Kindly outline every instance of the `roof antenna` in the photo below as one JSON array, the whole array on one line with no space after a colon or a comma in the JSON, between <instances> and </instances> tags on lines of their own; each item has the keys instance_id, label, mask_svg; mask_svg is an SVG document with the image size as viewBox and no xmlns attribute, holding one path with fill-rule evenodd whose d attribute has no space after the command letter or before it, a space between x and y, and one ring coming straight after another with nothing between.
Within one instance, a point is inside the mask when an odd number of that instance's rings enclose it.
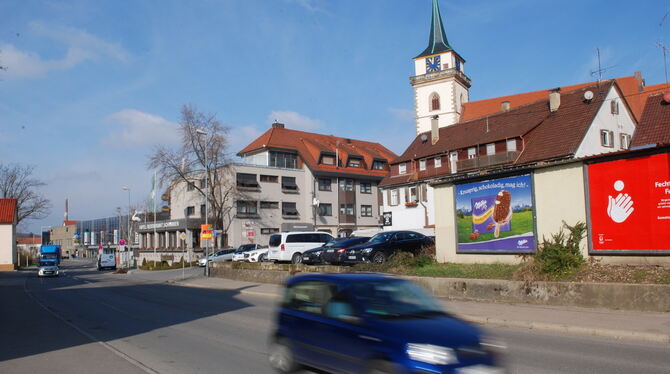
<instances>
[{"instance_id":1,"label":"roof antenna","mask_svg":"<svg viewBox=\"0 0 670 374\"><path fill-rule=\"evenodd\" d=\"M668 80L667 59L667 53L668 49L663 43L660 39L656 44L656 46L660 48L662 50L663 54L664 66L665 73L666 89L668 86ZM668 9L668 10L662 18L659 24L659 28L662 30L663 23L664 23L667 17L670 13L670 9Z\"/></svg>"},{"instance_id":2,"label":"roof antenna","mask_svg":"<svg viewBox=\"0 0 670 374\"><path fill-rule=\"evenodd\" d=\"M599 48L596 48L597 52L598 65L598 69L597 70L593 70L590 72L591 76L598 76L598 80L597 81L599 87L601 80L602 82L602 73L616 66L617 65L613 65L606 67L601 67L601 56Z\"/></svg>"}]
</instances>

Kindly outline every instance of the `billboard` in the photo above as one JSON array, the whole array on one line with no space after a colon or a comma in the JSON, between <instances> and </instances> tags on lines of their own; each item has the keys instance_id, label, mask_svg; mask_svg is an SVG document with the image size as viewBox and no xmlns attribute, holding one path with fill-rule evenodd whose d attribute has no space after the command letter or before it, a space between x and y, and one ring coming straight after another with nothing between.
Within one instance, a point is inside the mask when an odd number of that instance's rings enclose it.
<instances>
[{"instance_id":1,"label":"billboard","mask_svg":"<svg viewBox=\"0 0 670 374\"><path fill-rule=\"evenodd\" d=\"M590 253L612 253L643 254L657 253L670 254L670 153L653 155L587 165L590 227Z\"/></svg>"},{"instance_id":2,"label":"billboard","mask_svg":"<svg viewBox=\"0 0 670 374\"><path fill-rule=\"evenodd\" d=\"M457 233L457 253L530 253L535 251L536 247L531 174L516 176L460 185L456 185L455 192Z\"/></svg>"}]
</instances>

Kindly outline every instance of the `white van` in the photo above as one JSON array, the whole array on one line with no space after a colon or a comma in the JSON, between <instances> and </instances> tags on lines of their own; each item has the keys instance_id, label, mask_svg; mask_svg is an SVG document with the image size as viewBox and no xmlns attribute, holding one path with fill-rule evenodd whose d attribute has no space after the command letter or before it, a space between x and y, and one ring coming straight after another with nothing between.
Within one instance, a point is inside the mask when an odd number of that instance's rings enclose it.
<instances>
[{"instance_id":1,"label":"white van","mask_svg":"<svg viewBox=\"0 0 670 374\"><path fill-rule=\"evenodd\" d=\"M295 264L302 262L302 253L307 250L320 247L334 238L329 234L324 232L281 232L283 233L274 234L270 237L269 242L268 260L273 261L279 261L284 262L289 261Z\"/></svg>"},{"instance_id":2,"label":"white van","mask_svg":"<svg viewBox=\"0 0 670 374\"><path fill-rule=\"evenodd\" d=\"M97 270L99 271L103 269L109 269L116 270L116 256L114 250L105 249L102 254L98 254L97 265Z\"/></svg>"}]
</instances>

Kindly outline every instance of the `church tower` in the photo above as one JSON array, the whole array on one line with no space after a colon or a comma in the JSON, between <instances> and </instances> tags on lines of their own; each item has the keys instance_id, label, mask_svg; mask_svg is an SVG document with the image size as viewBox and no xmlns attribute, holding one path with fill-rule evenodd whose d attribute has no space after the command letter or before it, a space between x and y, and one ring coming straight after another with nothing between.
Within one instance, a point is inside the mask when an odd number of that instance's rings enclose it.
<instances>
[{"instance_id":1,"label":"church tower","mask_svg":"<svg viewBox=\"0 0 670 374\"><path fill-rule=\"evenodd\" d=\"M410 82L414 89L415 101L416 129L417 135L423 132L431 131L431 120L437 115L437 124L440 128L457 123L460 119L462 104L468 101L471 82L464 72L464 65L465 61L449 44L445 33L437 0L433 0L431 27L428 46L423 52L413 59L415 66L415 76L410 77Z\"/></svg>"}]
</instances>

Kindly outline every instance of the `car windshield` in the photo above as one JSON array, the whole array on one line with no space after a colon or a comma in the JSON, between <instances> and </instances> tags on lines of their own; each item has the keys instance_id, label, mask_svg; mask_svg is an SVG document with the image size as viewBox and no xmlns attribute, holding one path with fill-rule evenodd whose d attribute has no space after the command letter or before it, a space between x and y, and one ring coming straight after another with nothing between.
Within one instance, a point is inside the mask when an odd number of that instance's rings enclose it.
<instances>
[{"instance_id":1,"label":"car windshield","mask_svg":"<svg viewBox=\"0 0 670 374\"><path fill-rule=\"evenodd\" d=\"M384 232L386 233L380 233L373 236L369 241L370 242L386 242L390 240L394 234L395 233L388 232Z\"/></svg>"},{"instance_id":2,"label":"car windshield","mask_svg":"<svg viewBox=\"0 0 670 374\"><path fill-rule=\"evenodd\" d=\"M343 241L341 238L337 238L328 242L323 246L325 247L335 247Z\"/></svg>"},{"instance_id":3,"label":"car windshield","mask_svg":"<svg viewBox=\"0 0 670 374\"><path fill-rule=\"evenodd\" d=\"M395 280L371 281L354 283L352 286L352 292L353 296L361 305L365 312L376 317L385 319L396 318L424 318L437 315L444 315L445 313L437 301L428 295L425 291L415 284L411 282L399 279Z\"/></svg>"},{"instance_id":4,"label":"car windshield","mask_svg":"<svg viewBox=\"0 0 670 374\"><path fill-rule=\"evenodd\" d=\"M237 250L237 252L244 252L249 251L255 249L255 244L248 244L244 245L241 245Z\"/></svg>"}]
</instances>

